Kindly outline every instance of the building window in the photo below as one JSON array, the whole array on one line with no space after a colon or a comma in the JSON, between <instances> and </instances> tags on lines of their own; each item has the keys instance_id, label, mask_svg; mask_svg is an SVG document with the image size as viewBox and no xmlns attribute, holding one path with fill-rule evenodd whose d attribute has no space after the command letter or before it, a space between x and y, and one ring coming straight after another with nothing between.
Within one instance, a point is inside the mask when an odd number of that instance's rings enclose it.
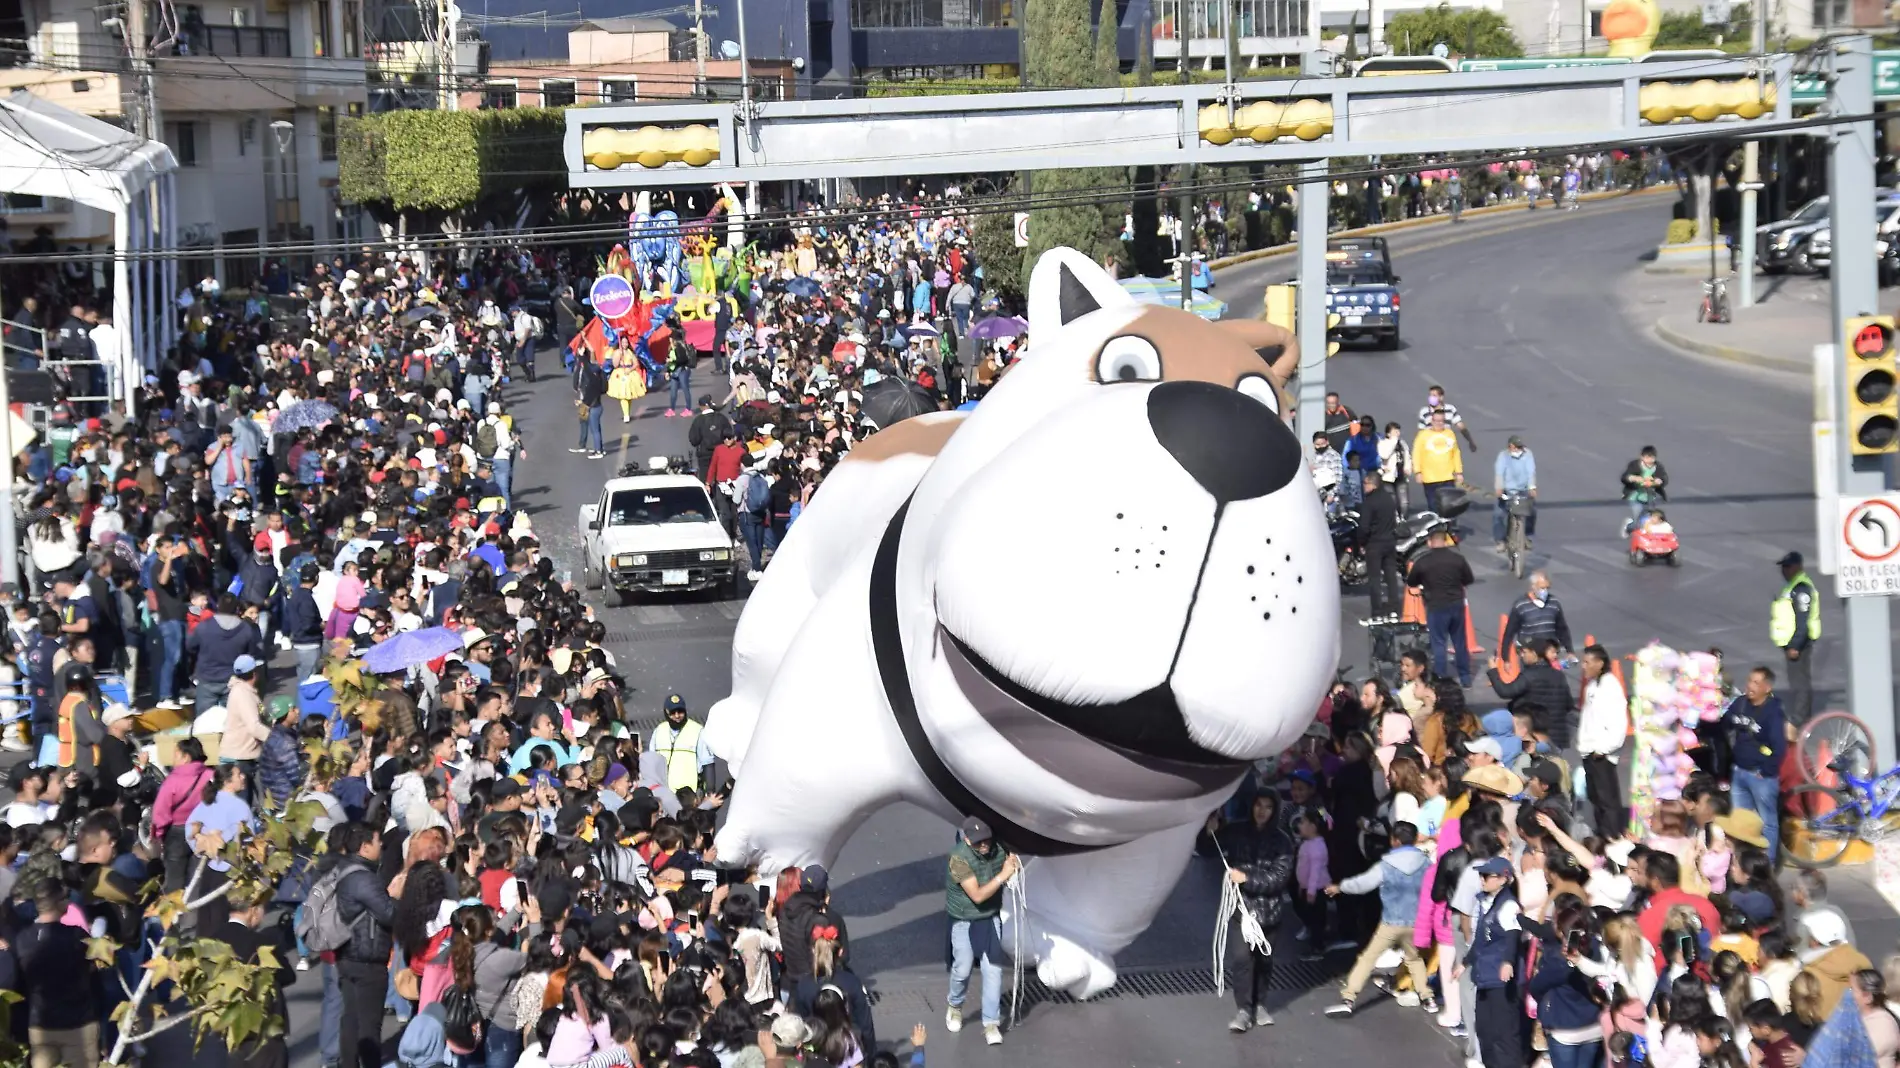
<instances>
[{"instance_id":1,"label":"building window","mask_svg":"<svg viewBox=\"0 0 1900 1068\"><path fill-rule=\"evenodd\" d=\"M851 18L854 28L918 28L925 27L976 28L1016 25L1019 0L850 0Z\"/></svg>"},{"instance_id":2,"label":"building window","mask_svg":"<svg viewBox=\"0 0 1900 1068\"><path fill-rule=\"evenodd\" d=\"M182 167L195 167L198 163L198 138L197 123L191 122L167 123L167 138L178 164Z\"/></svg>"},{"instance_id":3,"label":"building window","mask_svg":"<svg viewBox=\"0 0 1900 1068\"><path fill-rule=\"evenodd\" d=\"M257 133L257 121L251 117L238 121L238 149L240 157L248 155L248 148L256 143Z\"/></svg>"},{"instance_id":4,"label":"building window","mask_svg":"<svg viewBox=\"0 0 1900 1068\"><path fill-rule=\"evenodd\" d=\"M314 8L313 53L316 57L327 57L331 55L330 42L332 7L331 0L318 0Z\"/></svg>"},{"instance_id":5,"label":"building window","mask_svg":"<svg viewBox=\"0 0 1900 1068\"><path fill-rule=\"evenodd\" d=\"M361 6L359 0L346 0L342 6L343 21L341 31L342 56L350 58L360 58L362 54L360 30Z\"/></svg>"},{"instance_id":6,"label":"building window","mask_svg":"<svg viewBox=\"0 0 1900 1068\"><path fill-rule=\"evenodd\" d=\"M631 103L637 100L637 81L633 79L601 79L600 84L600 98L603 103Z\"/></svg>"},{"instance_id":7,"label":"building window","mask_svg":"<svg viewBox=\"0 0 1900 1068\"><path fill-rule=\"evenodd\" d=\"M482 107L486 109L512 109L517 107L517 86L513 81L507 82L488 82L485 88Z\"/></svg>"},{"instance_id":8,"label":"building window","mask_svg":"<svg viewBox=\"0 0 1900 1068\"><path fill-rule=\"evenodd\" d=\"M319 105L316 110L319 136L320 160L327 162L336 161L338 157L337 136L337 109L331 105Z\"/></svg>"},{"instance_id":9,"label":"building window","mask_svg":"<svg viewBox=\"0 0 1900 1068\"><path fill-rule=\"evenodd\" d=\"M551 108L572 106L576 101L576 91L575 82L570 79L542 79L540 85L542 106Z\"/></svg>"},{"instance_id":10,"label":"building window","mask_svg":"<svg viewBox=\"0 0 1900 1068\"><path fill-rule=\"evenodd\" d=\"M15 193L0 194L0 214L43 212L47 210L47 203L45 198L39 195Z\"/></svg>"}]
</instances>

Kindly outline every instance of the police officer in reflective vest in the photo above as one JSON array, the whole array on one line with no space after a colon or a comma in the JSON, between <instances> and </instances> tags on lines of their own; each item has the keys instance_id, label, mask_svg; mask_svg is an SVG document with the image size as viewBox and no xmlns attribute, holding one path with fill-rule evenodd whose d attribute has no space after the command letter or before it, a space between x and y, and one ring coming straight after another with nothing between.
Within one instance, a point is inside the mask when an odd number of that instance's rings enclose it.
<instances>
[{"instance_id":1,"label":"police officer in reflective vest","mask_svg":"<svg viewBox=\"0 0 1900 1068\"><path fill-rule=\"evenodd\" d=\"M1789 728L1798 728L1807 722L1812 713L1811 668L1815 645L1822 633L1816 587L1805 572L1802 554L1790 551L1778 562L1785 583L1771 606L1770 626L1772 643L1784 650L1786 661L1785 685L1781 690Z\"/></svg>"},{"instance_id":2,"label":"police officer in reflective vest","mask_svg":"<svg viewBox=\"0 0 1900 1068\"><path fill-rule=\"evenodd\" d=\"M683 699L678 693L667 696L664 706L665 722L654 729L648 750L659 755L665 763L667 786L676 791L682 789L701 790L701 768L710 765L712 758L701 741L701 724L688 718Z\"/></svg>"}]
</instances>

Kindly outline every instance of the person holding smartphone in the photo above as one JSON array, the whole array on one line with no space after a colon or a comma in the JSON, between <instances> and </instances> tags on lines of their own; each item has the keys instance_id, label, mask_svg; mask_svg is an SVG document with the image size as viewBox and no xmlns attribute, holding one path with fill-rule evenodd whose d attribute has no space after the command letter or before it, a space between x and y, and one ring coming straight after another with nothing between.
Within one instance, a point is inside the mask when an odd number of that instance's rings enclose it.
<instances>
[{"instance_id":1,"label":"person holding smartphone","mask_svg":"<svg viewBox=\"0 0 1900 1068\"><path fill-rule=\"evenodd\" d=\"M1594 916L1587 906L1576 903L1558 911L1549 925L1526 920L1525 927L1534 931L1542 945L1527 989L1538 1005L1538 1018L1544 1028L1551 1068L1593 1068L1601 1061L1603 1034L1600 1016L1605 1000L1600 986L1576 965L1584 958L1600 962L1601 948L1594 932Z\"/></svg>"}]
</instances>

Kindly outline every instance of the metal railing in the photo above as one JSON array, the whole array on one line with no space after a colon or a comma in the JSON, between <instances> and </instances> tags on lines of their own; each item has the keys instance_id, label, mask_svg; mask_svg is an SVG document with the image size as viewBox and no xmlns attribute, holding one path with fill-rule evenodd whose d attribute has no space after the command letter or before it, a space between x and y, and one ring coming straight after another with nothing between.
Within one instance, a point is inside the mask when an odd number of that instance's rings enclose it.
<instances>
[{"instance_id":1,"label":"metal railing","mask_svg":"<svg viewBox=\"0 0 1900 1068\"><path fill-rule=\"evenodd\" d=\"M854 28L994 28L1016 25L1021 15L1021 0L851 0L851 20Z\"/></svg>"},{"instance_id":2,"label":"metal railing","mask_svg":"<svg viewBox=\"0 0 1900 1068\"><path fill-rule=\"evenodd\" d=\"M199 24L184 26L173 48L174 55L181 56L207 55L228 58L289 58L291 54L289 30L279 28Z\"/></svg>"}]
</instances>

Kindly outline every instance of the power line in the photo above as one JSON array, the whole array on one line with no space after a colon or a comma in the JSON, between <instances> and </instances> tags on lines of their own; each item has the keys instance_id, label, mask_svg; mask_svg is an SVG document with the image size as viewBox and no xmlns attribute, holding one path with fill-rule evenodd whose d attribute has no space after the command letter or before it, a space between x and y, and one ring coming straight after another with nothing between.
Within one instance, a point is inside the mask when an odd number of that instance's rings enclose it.
<instances>
[{"instance_id":1,"label":"power line","mask_svg":"<svg viewBox=\"0 0 1900 1068\"><path fill-rule=\"evenodd\" d=\"M472 247L520 247L627 240L628 225L619 222L516 230L409 236L397 241L334 240L220 247L217 251L225 255L279 257L372 250L456 250ZM1877 119L1878 112L1863 115L1819 116L1768 124L1750 124L1745 131L1729 131L1702 124L1675 134L1574 144L1533 151L1431 161L1403 167L1381 166L1328 172L1326 182L1364 180L1421 169L1468 168L1613 150L1701 145L1727 140L1797 132ZM1049 208L1117 203L1133 199L1134 190L1119 184L1045 194L1007 194L983 198L969 198L941 207L941 213L967 218ZM746 217L743 226L753 232L892 219L909 222L916 206L898 205L817 213L781 211ZM214 250L209 246L40 255L0 255L0 263L98 262L104 259L148 260L199 259ZM1173 183L1165 187L1168 197L1246 190L1269 185L1300 185L1304 178L1295 165L1280 165L1285 168L1265 177ZM718 232L727 222L714 220L665 226L643 228L642 236L667 237L707 231Z\"/></svg>"}]
</instances>

